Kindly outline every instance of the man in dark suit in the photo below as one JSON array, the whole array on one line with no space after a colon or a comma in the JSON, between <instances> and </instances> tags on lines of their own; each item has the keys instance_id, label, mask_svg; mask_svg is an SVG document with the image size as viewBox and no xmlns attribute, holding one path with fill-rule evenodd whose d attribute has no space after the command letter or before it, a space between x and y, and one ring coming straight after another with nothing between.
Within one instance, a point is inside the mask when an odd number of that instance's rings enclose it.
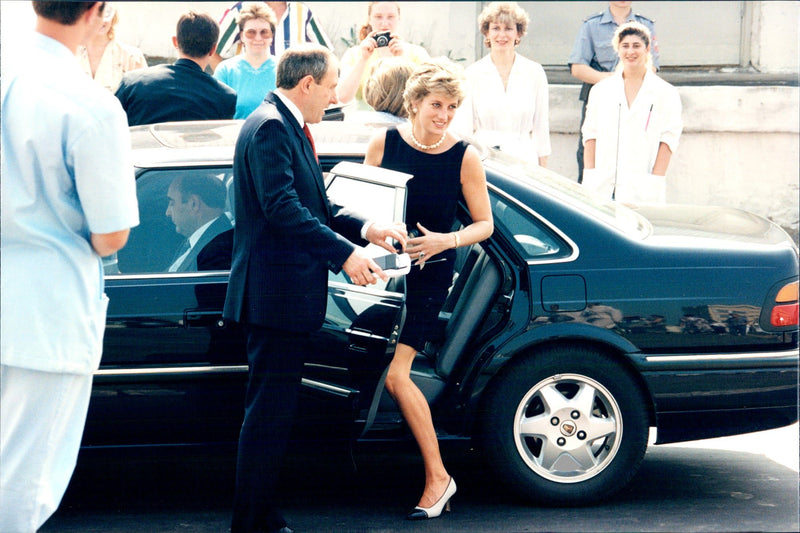
<instances>
[{"instance_id":1,"label":"man in dark suit","mask_svg":"<svg viewBox=\"0 0 800 533\"><path fill-rule=\"evenodd\" d=\"M235 224L233 261L224 313L225 318L245 325L250 372L238 453L236 491L231 532L289 531L285 521L271 501L295 411L305 357L304 344L308 334L322 327L327 299L327 270L344 270L355 284L375 283L376 275L386 280L384 272L352 244L371 242L393 251L386 237L405 242L403 225L375 225L329 201L307 123L319 123L327 106L337 102L335 94L339 65L330 51L315 44L290 49L282 54L277 69L277 89L246 119L236 144L234 162Z\"/></svg>"},{"instance_id":2,"label":"man in dark suit","mask_svg":"<svg viewBox=\"0 0 800 533\"><path fill-rule=\"evenodd\" d=\"M218 25L209 15L190 12L179 18L173 42L179 53L179 58L173 65L159 65L130 72L123 77L116 94L127 114L129 126L175 121L231 119L234 115L236 103L236 91L204 72L215 50L219 29Z\"/></svg>"},{"instance_id":3,"label":"man in dark suit","mask_svg":"<svg viewBox=\"0 0 800 533\"><path fill-rule=\"evenodd\" d=\"M177 232L186 238L167 266L168 272L187 272L207 270L228 270L231 264L233 226L224 212L226 196L226 189L221 180L211 175L201 174L177 177L170 185L167 195L169 199L166 215L175 225Z\"/></svg>"}]
</instances>

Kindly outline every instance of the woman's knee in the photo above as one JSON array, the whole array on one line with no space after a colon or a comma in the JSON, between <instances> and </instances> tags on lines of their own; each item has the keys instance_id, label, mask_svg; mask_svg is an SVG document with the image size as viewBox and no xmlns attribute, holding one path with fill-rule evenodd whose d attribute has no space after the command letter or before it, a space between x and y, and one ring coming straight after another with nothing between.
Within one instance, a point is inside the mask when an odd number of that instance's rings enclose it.
<instances>
[{"instance_id":1,"label":"woman's knee","mask_svg":"<svg viewBox=\"0 0 800 533\"><path fill-rule=\"evenodd\" d=\"M404 386L410 382L410 376L403 372L395 370L390 367L389 371L387 374L385 382L385 387L389 394L396 398L397 394L402 392Z\"/></svg>"}]
</instances>

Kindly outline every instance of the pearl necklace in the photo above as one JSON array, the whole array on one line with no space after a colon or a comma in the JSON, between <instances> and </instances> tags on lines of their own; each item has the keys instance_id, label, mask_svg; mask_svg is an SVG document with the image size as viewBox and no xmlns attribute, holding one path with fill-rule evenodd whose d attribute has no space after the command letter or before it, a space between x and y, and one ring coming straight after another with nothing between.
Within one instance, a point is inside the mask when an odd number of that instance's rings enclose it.
<instances>
[{"instance_id":1,"label":"pearl necklace","mask_svg":"<svg viewBox=\"0 0 800 533\"><path fill-rule=\"evenodd\" d=\"M446 137L447 132L445 131L443 135L439 141L433 144L429 145L425 145L419 142L416 138L413 131L413 125L410 129L410 136L412 141L416 146L422 150L433 150L437 148L442 145Z\"/></svg>"}]
</instances>

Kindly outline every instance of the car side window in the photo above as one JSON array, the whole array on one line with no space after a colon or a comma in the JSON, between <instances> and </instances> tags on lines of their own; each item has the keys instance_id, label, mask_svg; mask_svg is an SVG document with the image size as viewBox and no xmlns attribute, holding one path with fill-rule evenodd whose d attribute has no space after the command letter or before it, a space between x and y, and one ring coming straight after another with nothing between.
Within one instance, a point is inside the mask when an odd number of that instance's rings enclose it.
<instances>
[{"instance_id":1,"label":"car side window","mask_svg":"<svg viewBox=\"0 0 800 533\"><path fill-rule=\"evenodd\" d=\"M523 211L518 205L494 193L490 193L493 215L495 224L504 228L506 233L513 236L525 260L547 259L556 258L568 255L570 251L569 247L540 221L528 213Z\"/></svg>"},{"instance_id":2,"label":"car side window","mask_svg":"<svg viewBox=\"0 0 800 533\"><path fill-rule=\"evenodd\" d=\"M107 269L106 274L183 273L204 270L229 270L232 250L232 230L234 222L231 193L232 172L230 168L193 168L189 169L147 170L137 175L137 196L140 214L140 224L131 230L127 245L117 253L117 262L113 270Z\"/></svg>"}]
</instances>

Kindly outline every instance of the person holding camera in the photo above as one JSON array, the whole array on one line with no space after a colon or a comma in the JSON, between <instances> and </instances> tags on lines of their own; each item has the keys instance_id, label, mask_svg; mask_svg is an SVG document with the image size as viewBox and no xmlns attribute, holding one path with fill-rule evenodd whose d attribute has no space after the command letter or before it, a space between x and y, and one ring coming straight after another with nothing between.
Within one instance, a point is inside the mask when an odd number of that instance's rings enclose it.
<instances>
[{"instance_id":1,"label":"person holding camera","mask_svg":"<svg viewBox=\"0 0 800 533\"><path fill-rule=\"evenodd\" d=\"M397 31L400 19L400 8L398 2L377 1L369 3L367 23L361 27L359 34L360 44L347 50L341 59L341 74L337 91L337 97L341 103L348 103L355 98L362 110L369 109L363 98L363 88L375 63L382 59L390 57L403 57L416 66L429 59L429 55L422 47L402 40Z\"/></svg>"}]
</instances>

